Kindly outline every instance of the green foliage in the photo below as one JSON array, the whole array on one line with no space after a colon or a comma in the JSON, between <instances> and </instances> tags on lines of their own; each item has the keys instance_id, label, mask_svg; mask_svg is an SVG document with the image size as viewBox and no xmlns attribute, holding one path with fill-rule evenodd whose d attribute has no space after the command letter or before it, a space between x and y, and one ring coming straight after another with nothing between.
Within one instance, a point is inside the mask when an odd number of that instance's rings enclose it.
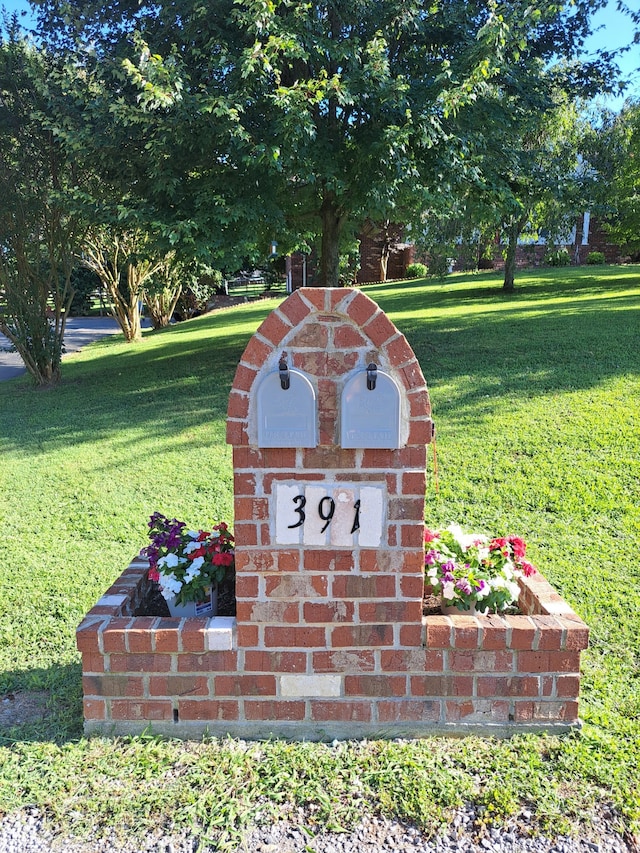
<instances>
[{"instance_id":1,"label":"green foliage","mask_svg":"<svg viewBox=\"0 0 640 853\"><path fill-rule=\"evenodd\" d=\"M71 316L86 316L90 313L93 306L94 297L101 287L101 283L99 277L92 271L84 267L78 267L73 270L70 281L73 291L73 298L70 307L69 312Z\"/></svg>"},{"instance_id":2,"label":"green foliage","mask_svg":"<svg viewBox=\"0 0 640 853\"><path fill-rule=\"evenodd\" d=\"M587 265L601 265L605 263L605 256L603 252L595 251L591 252L587 255L586 262Z\"/></svg>"},{"instance_id":3,"label":"green foliage","mask_svg":"<svg viewBox=\"0 0 640 853\"><path fill-rule=\"evenodd\" d=\"M569 253L566 248L558 248L556 249L551 249L545 254L544 261L547 265L554 267L562 267L569 266L571 261Z\"/></svg>"},{"instance_id":4,"label":"green foliage","mask_svg":"<svg viewBox=\"0 0 640 853\"><path fill-rule=\"evenodd\" d=\"M415 262L408 265L406 269L406 277L409 279L425 278L427 274L427 266L424 264L419 262Z\"/></svg>"}]
</instances>

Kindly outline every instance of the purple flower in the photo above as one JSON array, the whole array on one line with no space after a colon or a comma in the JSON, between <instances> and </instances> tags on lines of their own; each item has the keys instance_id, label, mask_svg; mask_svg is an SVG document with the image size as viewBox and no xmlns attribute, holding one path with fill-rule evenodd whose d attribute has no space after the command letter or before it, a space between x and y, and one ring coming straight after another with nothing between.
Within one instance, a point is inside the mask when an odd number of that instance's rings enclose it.
<instances>
[{"instance_id":1,"label":"purple flower","mask_svg":"<svg viewBox=\"0 0 640 853\"><path fill-rule=\"evenodd\" d=\"M438 554L437 550L430 550L425 553L425 564L430 566L435 564Z\"/></svg>"},{"instance_id":2,"label":"purple flower","mask_svg":"<svg viewBox=\"0 0 640 853\"><path fill-rule=\"evenodd\" d=\"M455 584L456 589L464 594L469 595L473 592L469 581L465 578L460 578L462 579L457 580Z\"/></svg>"},{"instance_id":3,"label":"purple flower","mask_svg":"<svg viewBox=\"0 0 640 853\"><path fill-rule=\"evenodd\" d=\"M456 567L454 561L450 560L442 564L441 568L444 573L449 573L454 572Z\"/></svg>"}]
</instances>

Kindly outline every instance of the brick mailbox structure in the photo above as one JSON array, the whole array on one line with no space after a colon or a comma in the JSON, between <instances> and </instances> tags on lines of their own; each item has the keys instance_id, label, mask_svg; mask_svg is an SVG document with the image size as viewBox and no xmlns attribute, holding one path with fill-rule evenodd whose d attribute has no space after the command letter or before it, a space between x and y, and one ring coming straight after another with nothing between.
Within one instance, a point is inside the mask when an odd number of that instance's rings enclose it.
<instances>
[{"instance_id":1,"label":"brick mailbox structure","mask_svg":"<svg viewBox=\"0 0 640 853\"><path fill-rule=\"evenodd\" d=\"M406 339L372 300L358 290L305 288L295 292L267 317L247 346L239 364L229 398L227 441L233 446L237 618L190 618L181 620L132 616L147 584L145 560L136 559L81 623L76 637L83 659L85 731L139 732L149 724L160 733L197 737L204 733L319 739L385 736L414 737L436 732L505 734L526 730L564 730L578 724L580 651L587 647L588 628L540 574L521 580L520 616L423 616L424 527L426 448L432 433L429 398L422 372Z\"/></svg>"}]
</instances>

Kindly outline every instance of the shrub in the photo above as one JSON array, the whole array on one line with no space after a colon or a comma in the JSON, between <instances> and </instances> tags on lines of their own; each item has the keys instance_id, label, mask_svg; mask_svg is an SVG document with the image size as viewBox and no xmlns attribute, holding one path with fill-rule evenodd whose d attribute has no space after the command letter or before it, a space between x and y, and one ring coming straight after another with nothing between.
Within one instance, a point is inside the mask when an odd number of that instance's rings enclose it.
<instances>
[{"instance_id":1,"label":"shrub","mask_svg":"<svg viewBox=\"0 0 640 853\"><path fill-rule=\"evenodd\" d=\"M69 312L71 316L86 316L90 313L93 306L94 293L101 291L101 282L95 271L82 267L73 270L71 277L71 284L75 291Z\"/></svg>"},{"instance_id":2,"label":"shrub","mask_svg":"<svg viewBox=\"0 0 640 853\"><path fill-rule=\"evenodd\" d=\"M570 264L570 259L569 252L564 247L559 249L551 250L545 255L545 263L550 266L557 267L566 266Z\"/></svg>"},{"instance_id":3,"label":"shrub","mask_svg":"<svg viewBox=\"0 0 640 853\"><path fill-rule=\"evenodd\" d=\"M424 278L427 274L427 267L424 263L415 262L408 265L406 269L406 277L412 279Z\"/></svg>"},{"instance_id":4,"label":"shrub","mask_svg":"<svg viewBox=\"0 0 640 853\"><path fill-rule=\"evenodd\" d=\"M599 265L605 263L605 256L603 252L595 251L591 252L587 255L586 262L587 265Z\"/></svg>"}]
</instances>

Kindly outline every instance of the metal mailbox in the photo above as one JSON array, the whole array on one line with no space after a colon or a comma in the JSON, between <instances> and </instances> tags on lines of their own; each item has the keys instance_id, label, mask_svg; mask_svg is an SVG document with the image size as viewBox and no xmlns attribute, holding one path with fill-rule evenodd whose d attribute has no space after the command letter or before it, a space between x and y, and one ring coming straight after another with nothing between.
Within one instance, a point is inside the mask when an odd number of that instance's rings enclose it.
<instances>
[{"instance_id":1,"label":"metal mailbox","mask_svg":"<svg viewBox=\"0 0 640 853\"><path fill-rule=\"evenodd\" d=\"M317 446L317 403L315 389L305 374L293 368L289 368L281 362L279 369L265 376L257 391L257 438L259 447L283 448L312 447Z\"/></svg>"},{"instance_id":2,"label":"metal mailbox","mask_svg":"<svg viewBox=\"0 0 640 853\"><path fill-rule=\"evenodd\" d=\"M400 447L400 390L391 376L377 369L376 364L370 364L366 370L361 370L349 379L345 385L341 399L341 447L346 448L369 448L396 449Z\"/></svg>"}]
</instances>

